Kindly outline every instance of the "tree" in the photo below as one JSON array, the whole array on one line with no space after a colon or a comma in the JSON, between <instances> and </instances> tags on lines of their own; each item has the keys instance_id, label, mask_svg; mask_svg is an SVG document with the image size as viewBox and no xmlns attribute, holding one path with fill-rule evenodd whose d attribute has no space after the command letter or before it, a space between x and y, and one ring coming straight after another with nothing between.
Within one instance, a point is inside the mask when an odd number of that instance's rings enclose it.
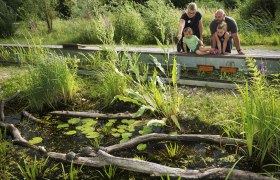
<instances>
[{"instance_id":1,"label":"tree","mask_svg":"<svg viewBox=\"0 0 280 180\"><path fill-rule=\"evenodd\" d=\"M6 37L10 36L14 33L15 29L13 24L16 20L16 15L13 10L13 9L6 5L6 3L2 0L0 0L0 37Z\"/></svg>"}]
</instances>

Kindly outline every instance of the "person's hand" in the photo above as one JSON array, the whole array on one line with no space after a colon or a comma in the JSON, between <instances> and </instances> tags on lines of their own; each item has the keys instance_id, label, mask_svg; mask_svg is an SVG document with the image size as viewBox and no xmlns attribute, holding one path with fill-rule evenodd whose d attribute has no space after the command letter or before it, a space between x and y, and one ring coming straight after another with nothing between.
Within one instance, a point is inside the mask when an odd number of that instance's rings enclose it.
<instances>
[{"instance_id":1,"label":"person's hand","mask_svg":"<svg viewBox=\"0 0 280 180\"><path fill-rule=\"evenodd\" d=\"M178 40L181 40L182 36L182 34L178 34L177 36Z\"/></svg>"}]
</instances>

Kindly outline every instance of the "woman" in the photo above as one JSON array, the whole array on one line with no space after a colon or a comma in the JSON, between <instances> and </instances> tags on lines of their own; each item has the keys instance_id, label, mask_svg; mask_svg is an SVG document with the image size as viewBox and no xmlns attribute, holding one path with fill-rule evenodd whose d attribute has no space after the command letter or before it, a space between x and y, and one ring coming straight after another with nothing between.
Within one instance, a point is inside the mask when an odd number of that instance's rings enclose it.
<instances>
[{"instance_id":1,"label":"woman","mask_svg":"<svg viewBox=\"0 0 280 180\"><path fill-rule=\"evenodd\" d=\"M197 36L201 41L203 41L202 32L203 32L203 28L202 17L201 13L197 11L197 5L193 2L188 4L187 11L181 16L179 25L178 34L177 39L178 37L179 42L177 47L177 51L180 52L183 50L183 45L182 40L184 35L183 34L183 30L188 27L192 28L193 32L193 34Z\"/></svg>"}]
</instances>

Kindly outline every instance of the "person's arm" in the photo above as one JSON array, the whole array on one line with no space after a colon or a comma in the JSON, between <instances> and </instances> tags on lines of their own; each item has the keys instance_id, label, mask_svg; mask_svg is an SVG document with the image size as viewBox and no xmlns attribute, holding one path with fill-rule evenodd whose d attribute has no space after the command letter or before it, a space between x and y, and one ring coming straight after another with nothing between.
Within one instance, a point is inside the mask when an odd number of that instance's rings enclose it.
<instances>
[{"instance_id":1,"label":"person's arm","mask_svg":"<svg viewBox=\"0 0 280 180\"><path fill-rule=\"evenodd\" d=\"M180 19L179 24L178 33L177 37L179 41L182 37L183 30L185 25L185 20L184 19Z\"/></svg>"},{"instance_id":2,"label":"person's arm","mask_svg":"<svg viewBox=\"0 0 280 180\"><path fill-rule=\"evenodd\" d=\"M217 26L214 20L213 20L210 25L211 38L210 36L211 46L212 48L216 48L216 39L214 34L215 34Z\"/></svg>"},{"instance_id":3,"label":"person's arm","mask_svg":"<svg viewBox=\"0 0 280 180\"><path fill-rule=\"evenodd\" d=\"M232 36L236 49L238 52L238 54L242 55L246 54L242 51L240 44L240 42L239 37L237 32L235 33L233 33Z\"/></svg>"},{"instance_id":4,"label":"person's arm","mask_svg":"<svg viewBox=\"0 0 280 180\"><path fill-rule=\"evenodd\" d=\"M183 43L184 52L182 52L187 54L188 53L187 50L187 44L185 43Z\"/></svg>"},{"instance_id":5,"label":"person's arm","mask_svg":"<svg viewBox=\"0 0 280 180\"><path fill-rule=\"evenodd\" d=\"M222 50L223 54L228 54L226 51L227 46L229 39L229 34L227 31L225 34L225 38L223 44L223 52Z\"/></svg>"},{"instance_id":6,"label":"person's arm","mask_svg":"<svg viewBox=\"0 0 280 180\"><path fill-rule=\"evenodd\" d=\"M217 33L213 33L215 34L213 35L216 43L214 47L215 48L217 44L218 50L218 54L221 54L222 53L221 44L220 39L219 41L218 34Z\"/></svg>"},{"instance_id":7,"label":"person's arm","mask_svg":"<svg viewBox=\"0 0 280 180\"><path fill-rule=\"evenodd\" d=\"M203 26L202 17L199 22L199 28L200 40L203 41L203 35L202 37L203 31Z\"/></svg>"}]
</instances>

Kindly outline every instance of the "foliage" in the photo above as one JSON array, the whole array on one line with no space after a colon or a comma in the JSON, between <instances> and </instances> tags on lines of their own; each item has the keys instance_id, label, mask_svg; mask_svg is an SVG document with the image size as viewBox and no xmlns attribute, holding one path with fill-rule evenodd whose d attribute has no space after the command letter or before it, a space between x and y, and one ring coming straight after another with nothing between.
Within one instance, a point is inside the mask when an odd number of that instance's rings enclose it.
<instances>
[{"instance_id":1,"label":"foliage","mask_svg":"<svg viewBox=\"0 0 280 180\"><path fill-rule=\"evenodd\" d=\"M242 128L244 135L247 140L247 144L249 156L253 156L253 146L256 146L254 150L256 151L257 157L261 164L263 163L266 157L274 155L279 157L279 146L280 120L280 104L279 89L271 87L265 79L263 74L258 70L258 66L255 65L255 60L248 57L247 61L250 71L251 69L252 78L250 84L246 84L245 88L238 87L242 97L241 108Z\"/></svg>"},{"instance_id":2,"label":"foliage","mask_svg":"<svg viewBox=\"0 0 280 180\"><path fill-rule=\"evenodd\" d=\"M78 179L78 174L82 172L82 169L83 165L79 167L81 168L75 168L73 162L72 160L69 170L68 174L65 170L65 168L63 164L64 163L61 163L62 171L64 180L74 180Z\"/></svg>"},{"instance_id":3,"label":"foliage","mask_svg":"<svg viewBox=\"0 0 280 180\"><path fill-rule=\"evenodd\" d=\"M76 89L76 84L75 79L76 69L75 65L70 69L67 65L67 59L61 57L55 54L51 54L45 57L47 58L41 60L36 66L29 66L29 72L27 78L27 83L26 97L28 100L31 108L37 110L43 110L44 105L48 105L50 107L56 107L57 103L63 101L64 103L72 99L75 93ZM68 59L68 62L72 61L72 59ZM75 64L75 58L74 61Z\"/></svg>"},{"instance_id":4,"label":"foliage","mask_svg":"<svg viewBox=\"0 0 280 180\"><path fill-rule=\"evenodd\" d=\"M115 40L118 44L121 40L126 43L135 44L142 43L146 35L146 30L145 25L140 13L137 10L133 4L128 4L127 2L124 6L120 6L116 11L114 11L112 15L115 17L114 23L113 24L115 28L115 33L114 38L115 36Z\"/></svg>"},{"instance_id":5,"label":"foliage","mask_svg":"<svg viewBox=\"0 0 280 180\"><path fill-rule=\"evenodd\" d=\"M35 155L35 158L33 162L26 162L28 161L24 160L24 166L22 166L19 164L18 163L18 168L20 169L22 177L26 179L35 180L39 178L43 178L46 177L51 173L57 169L57 163L56 165L52 165L48 164L48 158L44 159L37 160Z\"/></svg>"},{"instance_id":6,"label":"foliage","mask_svg":"<svg viewBox=\"0 0 280 180\"><path fill-rule=\"evenodd\" d=\"M98 172L104 180L105 179L111 180L115 178L116 178L117 167L115 166L109 165L111 166L105 167L107 166L104 166L103 171L99 171L98 169Z\"/></svg>"},{"instance_id":7,"label":"foliage","mask_svg":"<svg viewBox=\"0 0 280 180\"><path fill-rule=\"evenodd\" d=\"M0 36L1 38L6 37L12 36L15 30L15 28L13 24L14 23L16 22L16 15L12 9L8 6L6 4L3 0L0 0Z\"/></svg>"},{"instance_id":8,"label":"foliage","mask_svg":"<svg viewBox=\"0 0 280 180\"><path fill-rule=\"evenodd\" d=\"M165 32L164 36L172 40L177 34L178 25L178 21L181 15L181 13L180 12L175 10L171 3L165 3L164 1L160 0L149 0L146 5L143 9L143 18L144 16L145 25L148 29L149 31L148 35L146 39L148 43L155 42L154 37L161 39L162 34L161 32L161 28L165 28Z\"/></svg>"}]
</instances>

